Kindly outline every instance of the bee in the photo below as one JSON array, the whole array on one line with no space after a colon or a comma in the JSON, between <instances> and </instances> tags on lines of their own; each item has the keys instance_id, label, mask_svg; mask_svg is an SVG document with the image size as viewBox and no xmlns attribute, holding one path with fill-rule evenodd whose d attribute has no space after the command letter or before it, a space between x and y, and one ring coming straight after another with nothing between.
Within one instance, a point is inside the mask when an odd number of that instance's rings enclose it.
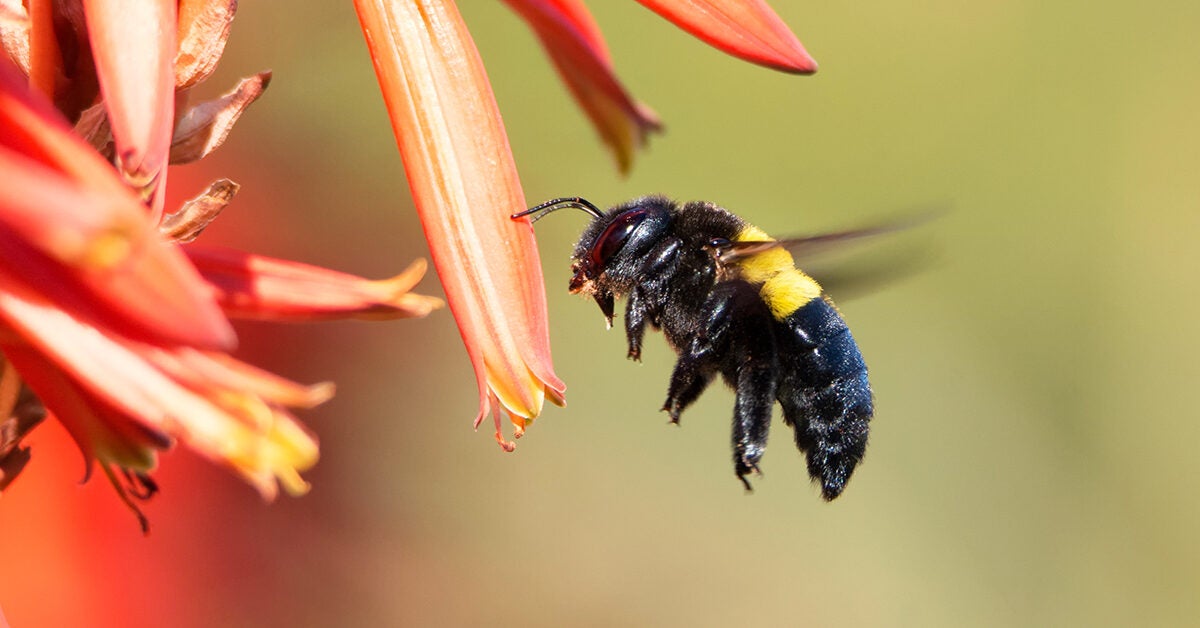
<instances>
[{"instance_id":1,"label":"bee","mask_svg":"<svg viewBox=\"0 0 1200 628\"><path fill-rule=\"evenodd\" d=\"M630 360L640 361L646 328L661 330L677 356L663 409L677 425L682 412L699 397L718 373L735 392L732 433L733 464L736 477L751 491L748 475L759 474L775 402L782 406L784 422L794 430L795 444L806 455L808 471L827 501L838 497L864 454L873 410L873 397L864 360L844 320L818 283L796 267L789 247L866 234L871 230L779 241L716 204L699 200L680 204L662 196L644 196L603 211L582 198L557 198L514 215L514 219L533 214L533 222L560 208L578 208L593 216L573 251L569 291L593 297L611 329L616 298L626 299L624 322Z\"/></svg>"}]
</instances>

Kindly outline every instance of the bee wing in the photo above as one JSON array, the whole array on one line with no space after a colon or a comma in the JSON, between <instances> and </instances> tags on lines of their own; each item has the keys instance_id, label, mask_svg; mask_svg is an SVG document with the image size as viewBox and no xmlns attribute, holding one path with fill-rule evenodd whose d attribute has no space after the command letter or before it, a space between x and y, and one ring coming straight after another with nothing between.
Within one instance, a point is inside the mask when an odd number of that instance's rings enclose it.
<instances>
[{"instance_id":1,"label":"bee wing","mask_svg":"<svg viewBox=\"0 0 1200 628\"><path fill-rule=\"evenodd\" d=\"M927 212L921 214L862 228L822 234L762 241L729 241L715 242L710 245L716 252L721 263L728 263L737 261L775 248L782 247L789 251L798 263L806 259L843 248L848 245L870 240L879 236L898 232L918 226L936 217L941 213Z\"/></svg>"},{"instance_id":2,"label":"bee wing","mask_svg":"<svg viewBox=\"0 0 1200 628\"><path fill-rule=\"evenodd\" d=\"M839 263L831 264L828 259L834 253L856 245L875 241L881 236L893 234L918 226L935 218L943 212L928 211L888 222L861 228L815 235L763 241L715 241L709 245L720 264L729 264L777 248L784 248L791 253L797 265L816 278L827 290L844 295L848 292L863 292L898 278L915 272L929 263L926 252L913 249L876 258L873 262L850 265L843 260Z\"/></svg>"}]
</instances>

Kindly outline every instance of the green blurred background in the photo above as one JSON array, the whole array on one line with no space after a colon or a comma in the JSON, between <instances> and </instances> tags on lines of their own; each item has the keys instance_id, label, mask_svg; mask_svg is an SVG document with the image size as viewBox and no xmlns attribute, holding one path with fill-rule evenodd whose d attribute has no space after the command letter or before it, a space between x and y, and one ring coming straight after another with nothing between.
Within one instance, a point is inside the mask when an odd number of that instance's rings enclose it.
<instances>
[{"instance_id":1,"label":"green blurred background","mask_svg":"<svg viewBox=\"0 0 1200 628\"><path fill-rule=\"evenodd\" d=\"M303 418L322 438L312 494L266 506L236 478L182 451L163 458L163 495L148 507L154 531L145 541L101 480L79 489L77 457L61 472L39 463L36 439L28 491L56 472L42 495L61 496L89 530L48 541L70 566L12 562L0 601L15 626L71 621L119 625L853 626L1188 625L1200 618L1199 425L1193 405L1200 297L1192 274L1200 262L1200 72L1200 4L1189 2L820 3L780 0L771 3L822 65L812 78L780 74L726 57L632 2L591 1L624 83L668 125L623 180L526 27L501 2L460 2L492 79L530 202L578 194L605 206L649 192L718 202L778 236L855 226L914 207L945 206L951 211L907 238L934 255L926 270L840 304L870 365L878 405L868 454L842 499L821 502L781 421L752 496L732 476L728 439L733 394L716 385L672 428L659 409L674 359L658 334L648 340L644 364L628 363L621 331L606 331L595 304L567 294L568 256L586 217L566 213L536 225L548 284L555 366L568 385L568 409L549 408L510 456L469 426L478 405L471 369L448 311L420 321L287 327L242 325L243 357L301 381L337 380L339 396ZM351 3L243 3L224 61L206 91L223 91L239 76L272 67L275 81L221 150L200 166L174 170L173 194L184 198L218 175L240 181L244 193L204 238L381 278L427 253ZM0 517L9 530L26 518L8 508ZM432 276L421 288L440 295Z\"/></svg>"}]
</instances>

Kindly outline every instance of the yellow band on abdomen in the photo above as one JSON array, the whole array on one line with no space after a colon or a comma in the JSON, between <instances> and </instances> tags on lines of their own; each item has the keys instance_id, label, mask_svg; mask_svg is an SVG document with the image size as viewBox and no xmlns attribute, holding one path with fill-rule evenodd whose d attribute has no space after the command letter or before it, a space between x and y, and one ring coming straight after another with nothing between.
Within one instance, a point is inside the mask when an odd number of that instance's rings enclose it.
<instances>
[{"instance_id":1,"label":"yellow band on abdomen","mask_svg":"<svg viewBox=\"0 0 1200 628\"><path fill-rule=\"evenodd\" d=\"M760 294L776 320L782 320L813 299L818 298L821 294L821 288L817 282L797 268L790 253L782 247L777 247L737 261L743 279L754 284L760 284ZM737 236L738 241L772 241L766 233L751 225L747 225Z\"/></svg>"}]
</instances>

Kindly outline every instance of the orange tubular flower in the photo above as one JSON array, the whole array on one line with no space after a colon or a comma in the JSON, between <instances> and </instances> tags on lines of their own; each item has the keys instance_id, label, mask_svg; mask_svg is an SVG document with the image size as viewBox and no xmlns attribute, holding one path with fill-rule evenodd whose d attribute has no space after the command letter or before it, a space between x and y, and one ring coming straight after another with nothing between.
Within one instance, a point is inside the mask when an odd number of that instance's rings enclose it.
<instances>
[{"instance_id":1,"label":"orange tubular flower","mask_svg":"<svg viewBox=\"0 0 1200 628\"><path fill-rule=\"evenodd\" d=\"M508 219L526 205L504 128L479 55L452 1L356 0L355 4L382 89L413 194L434 261L475 370L480 396L477 426L491 410L494 414L497 441L509 452L515 446L500 434L502 416L513 423L517 438L541 411L545 398L561 406L565 387L554 373L550 358L545 296L538 255L530 223Z\"/></svg>"},{"instance_id":2,"label":"orange tubular flower","mask_svg":"<svg viewBox=\"0 0 1200 628\"><path fill-rule=\"evenodd\" d=\"M793 33L764 0L638 0L639 2L698 38L727 53L751 62L782 71L810 75L817 70L817 65Z\"/></svg>"},{"instance_id":3,"label":"orange tubular flower","mask_svg":"<svg viewBox=\"0 0 1200 628\"><path fill-rule=\"evenodd\" d=\"M627 173L632 164L634 150L645 144L648 133L661 130L661 124L655 113L648 107L634 100L615 76L610 56L597 25L581 0L505 0L533 28L569 89L590 118L604 141L614 153L620 172Z\"/></svg>"},{"instance_id":4,"label":"orange tubular flower","mask_svg":"<svg viewBox=\"0 0 1200 628\"><path fill-rule=\"evenodd\" d=\"M425 260L418 260L402 273L389 279L374 281L314 266L231 250L191 245L185 251L207 281L217 289L217 298L228 316L277 321L300 320L309 321L342 318L381 320L424 316L442 305L440 299L409 293L425 273Z\"/></svg>"},{"instance_id":5,"label":"orange tubular flower","mask_svg":"<svg viewBox=\"0 0 1200 628\"><path fill-rule=\"evenodd\" d=\"M626 173L631 165L634 150L644 145L649 132L661 131L661 124L651 109L633 99L615 76L609 54L598 27L581 0L504 0L533 28L569 89L590 118L603 140L613 151L621 172ZM816 64L795 36L763 0L641 0L643 4L697 37L726 52L752 62L787 72L810 74L816 71Z\"/></svg>"}]
</instances>

